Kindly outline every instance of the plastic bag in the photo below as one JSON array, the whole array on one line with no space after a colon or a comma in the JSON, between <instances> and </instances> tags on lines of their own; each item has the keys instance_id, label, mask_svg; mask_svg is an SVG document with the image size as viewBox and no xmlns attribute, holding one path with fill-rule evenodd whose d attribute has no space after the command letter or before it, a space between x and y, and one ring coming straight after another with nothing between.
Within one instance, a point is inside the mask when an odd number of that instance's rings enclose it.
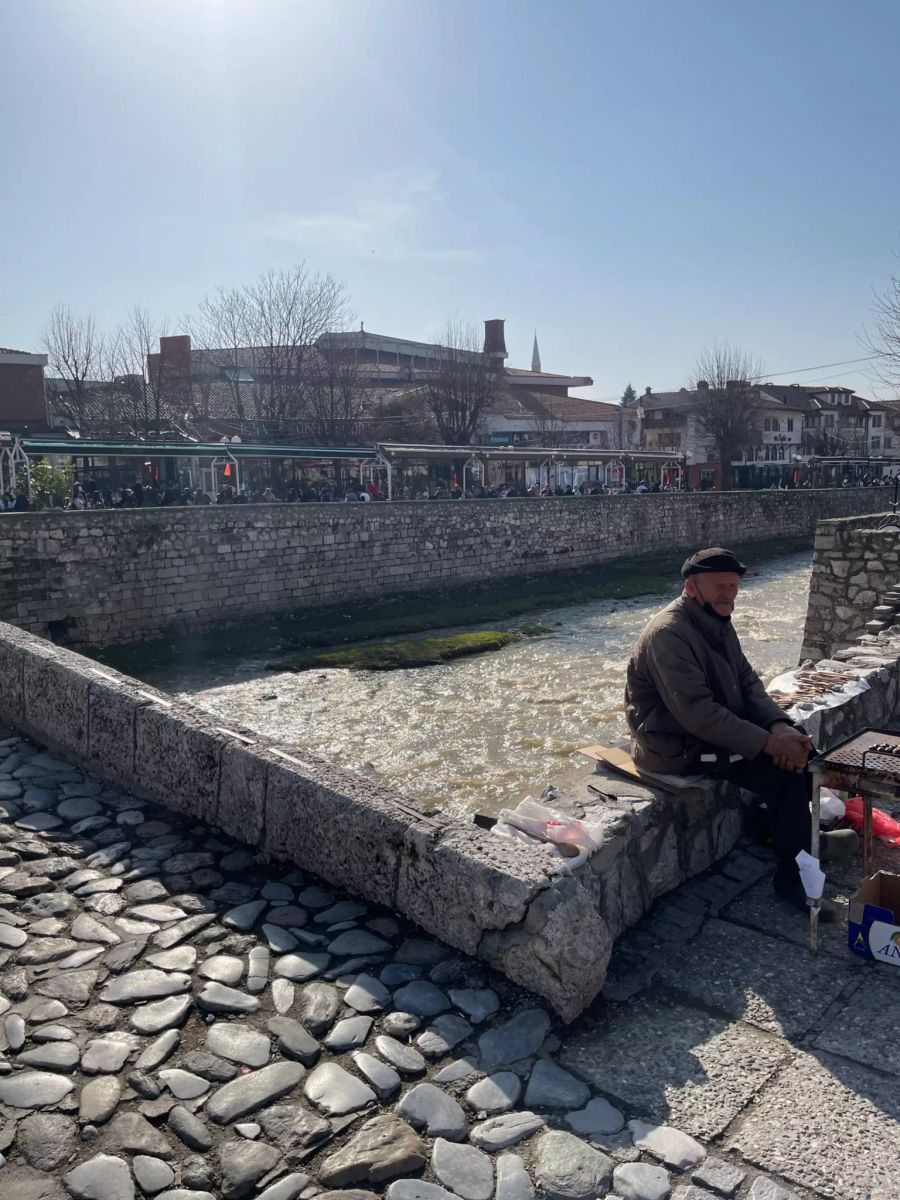
<instances>
[{"instance_id":1,"label":"plastic bag","mask_svg":"<svg viewBox=\"0 0 900 1200\"><path fill-rule=\"evenodd\" d=\"M873 835L890 845L900 845L900 824L885 811L873 806L872 819ZM847 800L845 808L845 815L848 822L858 830L863 830L863 804L862 797L856 796Z\"/></svg>"},{"instance_id":2,"label":"plastic bag","mask_svg":"<svg viewBox=\"0 0 900 1200\"><path fill-rule=\"evenodd\" d=\"M570 869L581 865L599 847L603 832L588 823L558 811L530 798L526 798L514 809L502 809L493 830L499 836L511 837L521 833L538 843L548 844L555 854L563 858L566 867Z\"/></svg>"},{"instance_id":3,"label":"plastic bag","mask_svg":"<svg viewBox=\"0 0 900 1200\"><path fill-rule=\"evenodd\" d=\"M527 797L513 810L505 809L500 812L500 820L540 840L552 843L559 846L573 847L576 853L591 844L591 840L587 835L581 822L575 818L563 814Z\"/></svg>"},{"instance_id":4,"label":"plastic bag","mask_svg":"<svg viewBox=\"0 0 900 1200\"><path fill-rule=\"evenodd\" d=\"M776 693L783 694L790 694L794 692L799 682L796 670L783 673L773 678L766 686L766 691L770 694Z\"/></svg>"},{"instance_id":5,"label":"plastic bag","mask_svg":"<svg viewBox=\"0 0 900 1200\"><path fill-rule=\"evenodd\" d=\"M846 805L832 789L823 786L820 790L820 818L822 822L832 822L842 819L845 815Z\"/></svg>"}]
</instances>

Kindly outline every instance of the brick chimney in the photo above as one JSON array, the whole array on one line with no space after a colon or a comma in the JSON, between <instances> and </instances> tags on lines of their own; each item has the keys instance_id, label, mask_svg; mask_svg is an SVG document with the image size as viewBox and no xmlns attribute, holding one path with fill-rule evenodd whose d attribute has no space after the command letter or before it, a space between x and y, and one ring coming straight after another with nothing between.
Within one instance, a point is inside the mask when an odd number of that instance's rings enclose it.
<instances>
[{"instance_id":1,"label":"brick chimney","mask_svg":"<svg viewBox=\"0 0 900 1200\"><path fill-rule=\"evenodd\" d=\"M505 340L504 326L506 322L502 319L493 319L484 321L485 330L483 352L486 357L492 360L497 367L502 367L508 355Z\"/></svg>"},{"instance_id":2,"label":"brick chimney","mask_svg":"<svg viewBox=\"0 0 900 1200\"><path fill-rule=\"evenodd\" d=\"M698 380L696 386L696 390L705 392L709 390L709 385L707 381L703 380Z\"/></svg>"}]
</instances>

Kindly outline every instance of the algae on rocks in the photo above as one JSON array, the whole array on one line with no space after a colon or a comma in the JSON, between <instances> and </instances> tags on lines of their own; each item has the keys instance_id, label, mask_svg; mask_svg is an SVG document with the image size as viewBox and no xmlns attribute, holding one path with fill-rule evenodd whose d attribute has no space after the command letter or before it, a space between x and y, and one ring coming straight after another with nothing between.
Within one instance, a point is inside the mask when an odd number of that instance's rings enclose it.
<instances>
[{"instance_id":1,"label":"algae on rocks","mask_svg":"<svg viewBox=\"0 0 900 1200\"><path fill-rule=\"evenodd\" d=\"M484 630L465 632L444 636L359 644L327 650L310 650L267 665L270 669L285 671L303 671L318 668L341 668L353 670L387 671L436 665L456 658L500 650L504 647L522 640L523 633L506 631Z\"/></svg>"}]
</instances>

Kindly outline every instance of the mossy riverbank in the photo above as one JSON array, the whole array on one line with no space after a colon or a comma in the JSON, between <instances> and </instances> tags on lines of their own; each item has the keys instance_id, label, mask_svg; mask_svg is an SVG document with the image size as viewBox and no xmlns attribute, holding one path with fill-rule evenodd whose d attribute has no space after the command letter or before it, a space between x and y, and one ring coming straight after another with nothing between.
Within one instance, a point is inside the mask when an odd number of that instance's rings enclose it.
<instances>
[{"instance_id":1,"label":"mossy riverbank","mask_svg":"<svg viewBox=\"0 0 900 1200\"><path fill-rule=\"evenodd\" d=\"M270 669L296 672L320 668L340 668L354 670L385 671L432 666L458 658L492 652L522 640L522 633L508 631L483 630L466 632L442 637L433 637L365 643L328 650L309 650L269 664Z\"/></svg>"},{"instance_id":2,"label":"mossy riverbank","mask_svg":"<svg viewBox=\"0 0 900 1200\"><path fill-rule=\"evenodd\" d=\"M252 622L164 638L128 646L112 646L92 653L95 658L139 678L163 666L193 662L259 656L298 658L310 652L421 633L434 629L464 629L489 623L511 621L545 609L581 604L596 600L624 600L652 594L674 594L678 591L680 565L691 548L677 547L667 554L635 555L583 571L507 579L476 585L468 583L438 591L339 602L326 608L260 618ZM767 562L811 548L811 539L798 537L731 546L751 568L751 574L763 569ZM510 632L523 632L514 626Z\"/></svg>"}]
</instances>

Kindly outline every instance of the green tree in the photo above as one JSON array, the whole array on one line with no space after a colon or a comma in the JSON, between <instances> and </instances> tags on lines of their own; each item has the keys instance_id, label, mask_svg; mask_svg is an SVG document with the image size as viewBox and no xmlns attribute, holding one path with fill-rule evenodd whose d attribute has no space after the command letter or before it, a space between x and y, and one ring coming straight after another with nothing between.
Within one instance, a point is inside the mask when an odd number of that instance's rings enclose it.
<instances>
[{"instance_id":1,"label":"green tree","mask_svg":"<svg viewBox=\"0 0 900 1200\"><path fill-rule=\"evenodd\" d=\"M626 406L634 402L636 398L636 392L632 385L629 382L624 391L621 399L621 403Z\"/></svg>"},{"instance_id":2,"label":"green tree","mask_svg":"<svg viewBox=\"0 0 900 1200\"><path fill-rule=\"evenodd\" d=\"M68 465L55 467L45 462L31 464L30 473L33 500L38 508L62 507L67 498L71 496L74 479L74 466Z\"/></svg>"}]
</instances>

